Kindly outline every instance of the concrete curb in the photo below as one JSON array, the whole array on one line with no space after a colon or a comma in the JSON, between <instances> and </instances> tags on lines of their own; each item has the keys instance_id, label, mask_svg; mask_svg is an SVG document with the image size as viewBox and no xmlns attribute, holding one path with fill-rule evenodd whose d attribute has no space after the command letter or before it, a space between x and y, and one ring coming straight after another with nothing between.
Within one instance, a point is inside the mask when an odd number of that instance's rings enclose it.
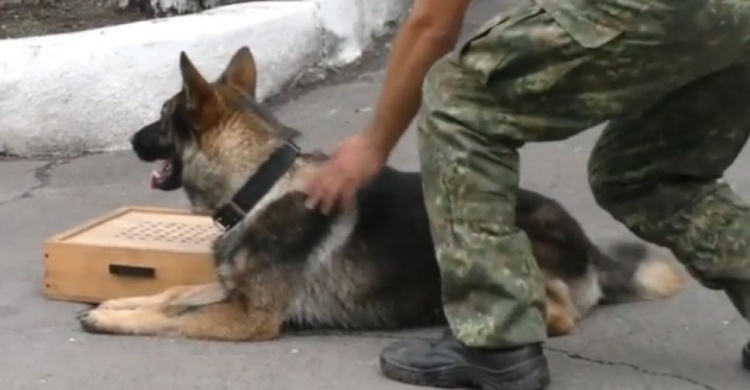
<instances>
[{"instance_id":1,"label":"concrete curb","mask_svg":"<svg viewBox=\"0 0 750 390\"><path fill-rule=\"evenodd\" d=\"M131 132L157 116L160 102L174 93L179 86L178 57L184 50L207 77L216 77L234 52L245 44L253 50L259 70L258 97L264 101L311 68L341 66L357 60L375 37L387 31L388 24L398 20L411 4L411 0L309 0L305 1L269 1L229 5L194 14L71 33L0 41L0 153L27 156L50 154L67 155L127 148Z\"/></svg>"}]
</instances>

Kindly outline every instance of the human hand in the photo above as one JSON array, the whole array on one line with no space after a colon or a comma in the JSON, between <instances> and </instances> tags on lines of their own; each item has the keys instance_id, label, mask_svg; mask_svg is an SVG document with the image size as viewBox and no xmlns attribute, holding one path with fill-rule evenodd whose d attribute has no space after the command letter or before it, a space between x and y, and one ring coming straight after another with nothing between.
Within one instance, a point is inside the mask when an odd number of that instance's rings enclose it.
<instances>
[{"instance_id":1,"label":"human hand","mask_svg":"<svg viewBox=\"0 0 750 390\"><path fill-rule=\"evenodd\" d=\"M335 148L330 160L325 163L313 177L307 187L308 198L306 204L308 208L321 210L324 214L328 214L338 206L345 208L352 208L355 202L357 190L366 182L373 177L386 162L389 152L386 147L376 141L374 137L365 131L351 137L341 143Z\"/></svg>"}]
</instances>

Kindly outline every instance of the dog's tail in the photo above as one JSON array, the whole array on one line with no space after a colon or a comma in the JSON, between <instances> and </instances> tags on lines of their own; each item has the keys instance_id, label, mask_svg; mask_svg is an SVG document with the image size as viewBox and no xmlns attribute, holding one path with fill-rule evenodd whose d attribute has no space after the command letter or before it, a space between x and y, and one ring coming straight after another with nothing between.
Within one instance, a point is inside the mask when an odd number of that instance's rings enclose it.
<instances>
[{"instance_id":1,"label":"dog's tail","mask_svg":"<svg viewBox=\"0 0 750 390\"><path fill-rule=\"evenodd\" d=\"M684 278L668 257L659 255L645 243L620 241L610 246L606 253L597 248L592 257L592 262L597 273L599 284L602 290L604 303L616 303L632 301L650 301L668 298L675 295L681 291L685 284Z\"/></svg>"}]
</instances>

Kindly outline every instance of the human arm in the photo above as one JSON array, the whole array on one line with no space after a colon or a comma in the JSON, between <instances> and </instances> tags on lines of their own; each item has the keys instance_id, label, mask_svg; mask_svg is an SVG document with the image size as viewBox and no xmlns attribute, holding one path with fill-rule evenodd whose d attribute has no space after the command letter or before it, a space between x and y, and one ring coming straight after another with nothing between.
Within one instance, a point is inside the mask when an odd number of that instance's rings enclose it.
<instances>
[{"instance_id":1,"label":"human arm","mask_svg":"<svg viewBox=\"0 0 750 390\"><path fill-rule=\"evenodd\" d=\"M402 25L393 42L392 51L387 64L384 84L371 121L363 130L344 141L334 151L332 157L313 178L308 188L308 207L319 208L327 214L337 205L348 206L352 204L357 189L373 176L387 160L391 152L414 118L421 103L421 90L424 79L430 67L455 46L462 28L464 16L471 0L416 0L412 12Z\"/></svg>"},{"instance_id":2,"label":"human arm","mask_svg":"<svg viewBox=\"0 0 750 390\"><path fill-rule=\"evenodd\" d=\"M454 47L460 34L465 14L471 0L417 0L411 14L405 21L394 41L392 51L387 65L383 89L378 100L371 123L365 130L366 134L372 138L386 154L390 153L415 117L421 102L423 81L431 66Z\"/></svg>"}]
</instances>

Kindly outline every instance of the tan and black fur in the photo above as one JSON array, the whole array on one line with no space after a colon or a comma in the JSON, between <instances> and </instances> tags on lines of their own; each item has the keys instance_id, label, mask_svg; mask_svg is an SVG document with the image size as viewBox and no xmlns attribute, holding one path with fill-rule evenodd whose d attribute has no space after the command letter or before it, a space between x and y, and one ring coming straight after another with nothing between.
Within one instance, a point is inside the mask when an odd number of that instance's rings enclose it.
<instances>
[{"instance_id":1,"label":"tan and black fur","mask_svg":"<svg viewBox=\"0 0 750 390\"><path fill-rule=\"evenodd\" d=\"M395 329L444 323L439 275L418 172L402 172L387 166L359 192L355 210L328 216L305 208L303 189L307 180L326 156L314 153L301 155L291 168L241 223L218 238L213 246L219 284L175 287L157 295L107 301L78 315L82 328L92 332L141 335L177 335L190 338L257 341L278 338L287 325L306 328ZM206 81L183 52L179 60L184 87L163 105L161 119L137 131L132 138L133 150L143 162L169 161L172 168L154 184L161 190L183 189L196 212L211 213L228 201L274 150L299 132L286 127L255 101L256 69L250 49L242 48L234 55L224 73L213 84ZM576 322L601 302L666 298L675 294L682 288L682 279L668 263L650 255L649 248L639 243L620 243L614 257L604 254L588 238L575 219L556 202L537 193L522 189L518 196L517 223L530 237L537 260L546 277L548 333L553 336L571 333Z\"/></svg>"}]
</instances>

